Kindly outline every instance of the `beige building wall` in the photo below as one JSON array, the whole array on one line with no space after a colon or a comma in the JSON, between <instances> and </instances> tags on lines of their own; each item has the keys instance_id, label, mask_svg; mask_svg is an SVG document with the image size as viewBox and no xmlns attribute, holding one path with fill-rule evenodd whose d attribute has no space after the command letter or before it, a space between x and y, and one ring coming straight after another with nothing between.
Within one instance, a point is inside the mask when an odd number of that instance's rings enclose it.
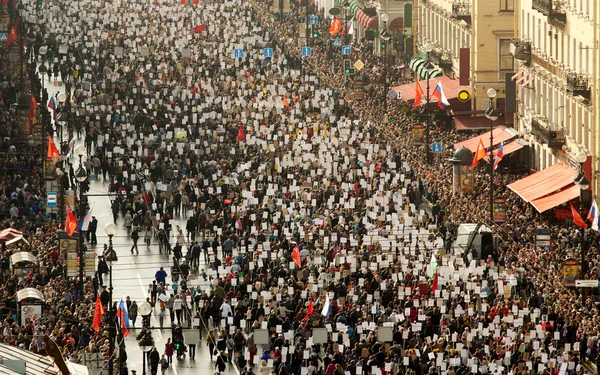
<instances>
[{"instance_id":1,"label":"beige building wall","mask_svg":"<svg viewBox=\"0 0 600 375\"><path fill-rule=\"evenodd\" d=\"M505 72L512 72L514 68L513 60L508 51L510 39L514 37L514 0L483 0L463 1L441 0L416 0L415 4L416 46L418 50L424 45L429 43L452 57L454 75L458 76L460 64L459 55L461 48L471 48L470 75L470 81L473 98L473 110L479 110L488 108L489 100L486 93L491 86L498 91L498 98L505 98ZM468 17L460 16L462 11L467 11ZM456 9L460 10L458 18Z\"/></svg>"}]
</instances>

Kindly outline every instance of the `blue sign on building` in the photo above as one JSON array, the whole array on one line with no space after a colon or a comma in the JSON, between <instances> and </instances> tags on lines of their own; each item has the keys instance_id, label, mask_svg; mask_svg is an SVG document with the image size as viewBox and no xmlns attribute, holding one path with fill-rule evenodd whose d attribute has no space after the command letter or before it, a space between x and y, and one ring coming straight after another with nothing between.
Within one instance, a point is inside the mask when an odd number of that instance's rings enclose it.
<instances>
[{"instance_id":1,"label":"blue sign on building","mask_svg":"<svg viewBox=\"0 0 600 375\"><path fill-rule=\"evenodd\" d=\"M308 57L312 55L312 48L310 47L303 47L302 50L302 56L304 57Z\"/></svg>"},{"instance_id":2,"label":"blue sign on building","mask_svg":"<svg viewBox=\"0 0 600 375\"><path fill-rule=\"evenodd\" d=\"M351 55L351 47L347 45L346 46L342 46L342 55Z\"/></svg>"}]
</instances>

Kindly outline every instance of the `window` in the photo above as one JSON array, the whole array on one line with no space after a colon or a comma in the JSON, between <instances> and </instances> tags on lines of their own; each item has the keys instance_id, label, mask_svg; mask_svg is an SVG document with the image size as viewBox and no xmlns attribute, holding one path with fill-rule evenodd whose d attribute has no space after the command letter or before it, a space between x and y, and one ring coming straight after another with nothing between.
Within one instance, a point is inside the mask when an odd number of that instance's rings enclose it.
<instances>
[{"instance_id":1,"label":"window","mask_svg":"<svg viewBox=\"0 0 600 375\"><path fill-rule=\"evenodd\" d=\"M511 39L499 39L499 71L514 71L514 60L513 56L510 52L510 47Z\"/></svg>"},{"instance_id":2,"label":"window","mask_svg":"<svg viewBox=\"0 0 600 375\"><path fill-rule=\"evenodd\" d=\"M500 2L500 11L503 12L513 12L514 10L514 0L499 0Z\"/></svg>"}]
</instances>

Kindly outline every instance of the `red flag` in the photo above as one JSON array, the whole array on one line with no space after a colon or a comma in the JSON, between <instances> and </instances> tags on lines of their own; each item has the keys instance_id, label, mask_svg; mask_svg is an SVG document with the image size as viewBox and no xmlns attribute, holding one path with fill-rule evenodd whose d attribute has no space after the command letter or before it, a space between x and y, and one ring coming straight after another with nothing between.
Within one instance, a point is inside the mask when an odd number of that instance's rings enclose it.
<instances>
[{"instance_id":1,"label":"red flag","mask_svg":"<svg viewBox=\"0 0 600 375\"><path fill-rule=\"evenodd\" d=\"M38 107L38 104L36 100L34 95L31 95L30 104L29 117L30 121L34 119L35 117L35 111Z\"/></svg>"},{"instance_id":2,"label":"red flag","mask_svg":"<svg viewBox=\"0 0 600 375\"><path fill-rule=\"evenodd\" d=\"M309 305L307 311L308 316L312 316L314 310L312 298L309 303Z\"/></svg>"},{"instance_id":3,"label":"red flag","mask_svg":"<svg viewBox=\"0 0 600 375\"><path fill-rule=\"evenodd\" d=\"M102 316L104 313L104 309L100 299L99 293L96 299L95 310L92 327L94 331L99 332L100 330L100 324Z\"/></svg>"},{"instance_id":4,"label":"red flag","mask_svg":"<svg viewBox=\"0 0 600 375\"><path fill-rule=\"evenodd\" d=\"M201 25L198 25L193 29L195 33L197 33L205 31L205 25L203 24L199 24Z\"/></svg>"},{"instance_id":5,"label":"red flag","mask_svg":"<svg viewBox=\"0 0 600 375\"><path fill-rule=\"evenodd\" d=\"M434 277L434 279L432 283L432 290L431 288L432 294L434 294L437 288L438 284L438 273L437 268Z\"/></svg>"},{"instance_id":6,"label":"red flag","mask_svg":"<svg viewBox=\"0 0 600 375\"><path fill-rule=\"evenodd\" d=\"M358 196L360 191L359 184L360 183L356 182L354 184L354 189L355 195L357 195Z\"/></svg>"},{"instance_id":7,"label":"red flag","mask_svg":"<svg viewBox=\"0 0 600 375\"><path fill-rule=\"evenodd\" d=\"M482 141L480 137L478 146L476 151L474 157L472 164L472 167L477 167L479 160L480 160L486 156L486 151Z\"/></svg>"},{"instance_id":8,"label":"red flag","mask_svg":"<svg viewBox=\"0 0 600 375\"><path fill-rule=\"evenodd\" d=\"M192 95L195 99L195 96L197 92L197 90L196 85L194 85L191 90Z\"/></svg>"},{"instance_id":9,"label":"red flag","mask_svg":"<svg viewBox=\"0 0 600 375\"><path fill-rule=\"evenodd\" d=\"M299 250L299 246L297 243L292 253L292 258L298 267L301 267L301 258Z\"/></svg>"},{"instance_id":10,"label":"red flag","mask_svg":"<svg viewBox=\"0 0 600 375\"><path fill-rule=\"evenodd\" d=\"M5 45L10 46L17 38L18 21L15 21L10 31L6 41L7 44Z\"/></svg>"},{"instance_id":11,"label":"red flag","mask_svg":"<svg viewBox=\"0 0 600 375\"><path fill-rule=\"evenodd\" d=\"M74 215L69 205L67 203L67 215L65 225L65 230L70 237L74 232L77 227L77 220Z\"/></svg>"},{"instance_id":12,"label":"red flag","mask_svg":"<svg viewBox=\"0 0 600 375\"><path fill-rule=\"evenodd\" d=\"M420 81L416 81L416 91L414 103L413 107L416 108L420 106L421 106L421 101L423 94L424 94L419 82Z\"/></svg>"},{"instance_id":13,"label":"red flag","mask_svg":"<svg viewBox=\"0 0 600 375\"><path fill-rule=\"evenodd\" d=\"M283 103L284 107L288 107L289 105L288 101L286 96L284 96L283 99Z\"/></svg>"},{"instance_id":14,"label":"red flag","mask_svg":"<svg viewBox=\"0 0 600 375\"><path fill-rule=\"evenodd\" d=\"M48 136L48 146L47 157L51 159L57 158L60 157L60 154L51 136Z\"/></svg>"},{"instance_id":15,"label":"red flag","mask_svg":"<svg viewBox=\"0 0 600 375\"><path fill-rule=\"evenodd\" d=\"M243 140L245 140L246 136L242 125L239 125L237 139L238 143L239 142Z\"/></svg>"},{"instance_id":16,"label":"red flag","mask_svg":"<svg viewBox=\"0 0 600 375\"><path fill-rule=\"evenodd\" d=\"M343 29L343 27L339 17L335 16L334 20L333 20L329 30L330 35L333 36Z\"/></svg>"},{"instance_id":17,"label":"red flag","mask_svg":"<svg viewBox=\"0 0 600 375\"><path fill-rule=\"evenodd\" d=\"M571 213L572 213L574 224L582 228L586 229L587 227L586 223L584 221L577 210L574 208L572 202L570 202Z\"/></svg>"},{"instance_id":18,"label":"red flag","mask_svg":"<svg viewBox=\"0 0 600 375\"><path fill-rule=\"evenodd\" d=\"M193 0L193 4L196 5L200 4L199 3L199 0Z\"/></svg>"}]
</instances>

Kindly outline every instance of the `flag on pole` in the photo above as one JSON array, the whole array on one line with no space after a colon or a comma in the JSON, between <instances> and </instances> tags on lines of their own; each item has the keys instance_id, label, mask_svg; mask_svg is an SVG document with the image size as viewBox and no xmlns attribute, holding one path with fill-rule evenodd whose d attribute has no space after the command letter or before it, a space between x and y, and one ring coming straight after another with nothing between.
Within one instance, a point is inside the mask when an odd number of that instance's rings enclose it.
<instances>
[{"instance_id":1,"label":"flag on pole","mask_svg":"<svg viewBox=\"0 0 600 375\"><path fill-rule=\"evenodd\" d=\"M283 99L283 103L284 107L288 107L289 105L288 101L286 96L284 96Z\"/></svg>"},{"instance_id":2,"label":"flag on pole","mask_svg":"<svg viewBox=\"0 0 600 375\"><path fill-rule=\"evenodd\" d=\"M122 299L121 298L117 311L117 317L119 318L123 336L126 337L129 333L129 318L127 306L124 300Z\"/></svg>"},{"instance_id":3,"label":"flag on pole","mask_svg":"<svg viewBox=\"0 0 600 375\"><path fill-rule=\"evenodd\" d=\"M442 85L440 80L437 85L432 94L434 96L438 99L438 105L440 109L445 109L445 107L450 105L443 91Z\"/></svg>"},{"instance_id":4,"label":"flag on pole","mask_svg":"<svg viewBox=\"0 0 600 375\"><path fill-rule=\"evenodd\" d=\"M574 207L571 201L570 203L571 213L572 213L574 224L582 228L586 229L587 227L586 223L584 221L577 210Z\"/></svg>"},{"instance_id":5,"label":"flag on pole","mask_svg":"<svg viewBox=\"0 0 600 375\"><path fill-rule=\"evenodd\" d=\"M52 137L50 136L48 136L48 146L47 157L51 159L58 158L60 157L60 154L56 146Z\"/></svg>"},{"instance_id":6,"label":"flag on pole","mask_svg":"<svg viewBox=\"0 0 600 375\"><path fill-rule=\"evenodd\" d=\"M435 272L434 278L432 284L432 286L431 290L432 294L435 294L435 292L437 289L438 284L438 280L439 274L437 270Z\"/></svg>"},{"instance_id":7,"label":"flag on pole","mask_svg":"<svg viewBox=\"0 0 600 375\"><path fill-rule=\"evenodd\" d=\"M353 17L351 20L347 22L346 26L342 32L342 35L349 34L347 35L352 35L354 30L353 29Z\"/></svg>"},{"instance_id":8,"label":"flag on pole","mask_svg":"<svg viewBox=\"0 0 600 375\"><path fill-rule=\"evenodd\" d=\"M95 310L92 327L94 331L98 332L100 331L100 327L101 319L104 314L104 308L101 302L99 293L97 296L95 306Z\"/></svg>"},{"instance_id":9,"label":"flag on pole","mask_svg":"<svg viewBox=\"0 0 600 375\"><path fill-rule=\"evenodd\" d=\"M599 222L599 212L596 200L594 199L592 205L589 210L587 217L588 221L592 222L591 228L596 231L599 231L598 220Z\"/></svg>"},{"instance_id":10,"label":"flag on pole","mask_svg":"<svg viewBox=\"0 0 600 375\"><path fill-rule=\"evenodd\" d=\"M94 202L87 213L83 218L79 219L77 228L79 229L77 230L87 231L89 227L90 221L91 223L92 211L94 207L95 203L96 202Z\"/></svg>"},{"instance_id":11,"label":"flag on pole","mask_svg":"<svg viewBox=\"0 0 600 375\"><path fill-rule=\"evenodd\" d=\"M333 36L342 30L343 28L341 21L340 21L339 17L335 16L330 27L329 32L331 36Z\"/></svg>"},{"instance_id":12,"label":"flag on pole","mask_svg":"<svg viewBox=\"0 0 600 375\"><path fill-rule=\"evenodd\" d=\"M496 153L494 160L493 168L495 171L503 157L503 142L502 142L499 147L499 148Z\"/></svg>"},{"instance_id":13,"label":"flag on pole","mask_svg":"<svg viewBox=\"0 0 600 375\"><path fill-rule=\"evenodd\" d=\"M77 227L77 220L69 205L67 203L67 213L65 225L65 230L70 237L74 232Z\"/></svg>"},{"instance_id":14,"label":"flag on pole","mask_svg":"<svg viewBox=\"0 0 600 375\"><path fill-rule=\"evenodd\" d=\"M238 142L245 140L246 136L242 125L239 125L237 139Z\"/></svg>"},{"instance_id":15,"label":"flag on pole","mask_svg":"<svg viewBox=\"0 0 600 375\"><path fill-rule=\"evenodd\" d=\"M197 33L205 31L205 26L204 24L200 24L200 25L195 26L193 30L194 30L195 33Z\"/></svg>"},{"instance_id":16,"label":"flag on pole","mask_svg":"<svg viewBox=\"0 0 600 375\"><path fill-rule=\"evenodd\" d=\"M331 306L329 297L327 294L326 298L325 303L321 312L321 315L327 317L328 317L331 311Z\"/></svg>"},{"instance_id":17,"label":"flag on pole","mask_svg":"<svg viewBox=\"0 0 600 375\"><path fill-rule=\"evenodd\" d=\"M34 119L35 117L35 111L38 107L38 105L37 100L36 100L34 95L31 95L30 103L29 118L30 121Z\"/></svg>"},{"instance_id":18,"label":"flag on pole","mask_svg":"<svg viewBox=\"0 0 600 375\"><path fill-rule=\"evenodd\" d=\"M428 276L430 279L434 279L435 274L437 270L438 264L434 254L432 254L431 260L427 270L428 274Z\"/></svg>"},{"instance_id":19,"label":"flag on pole","mask_svg":"<svg viewBox=\"0 0 600 375\"><path fill-rule=\"evenodd\" d=\"M292 254L292 258L298 267L301 267L302 264L301 259L299 248L299 246L297 243L293 250Z\"/></svg>"},{"instance_id":20,"label":"flag on pole","mask_svg":"<svg viewBox=\"0 0 600 375\"><path fill-rule=\"evenodd\" d=\"M414 108L421 106L421 103L422 97L424 94L423 90L422 89L418 80L416 82L416 92L414 102Z\"/></svg>"},{"instance_id":21,"label":"flag on pole","mask_svg":"<svg viewBox=\"0 0 600 375\"><path fill-rule=\"evenodd\" d=\"M52 109L53 113L53 119L56 123L56 102L54 97L52 96L49 101L47 107L51 109Z\"/></svg>"},{"instance_id":22,"label":"flag on pole","mask_svg":"<svg viewBox=\"0 0 600 375\"><path fill-rule=\"evenodd\" d=\"M486 151L482 141L480 137L478 146L474 156L474 158L472 163L472 167L477 167L479 160L480 160L486 156Z\"/></svg>"},{"instance_id":23,"label":"flag on pole","mask_svg":"<svg viewBox=\"0 0 600 375\"><path fill-rule=\"evenodd\" d=\"M15 21L12 27L6 40L6 45L7 47L11 45L17 38L18 21Z\"/></svg>"}]
</instances>

